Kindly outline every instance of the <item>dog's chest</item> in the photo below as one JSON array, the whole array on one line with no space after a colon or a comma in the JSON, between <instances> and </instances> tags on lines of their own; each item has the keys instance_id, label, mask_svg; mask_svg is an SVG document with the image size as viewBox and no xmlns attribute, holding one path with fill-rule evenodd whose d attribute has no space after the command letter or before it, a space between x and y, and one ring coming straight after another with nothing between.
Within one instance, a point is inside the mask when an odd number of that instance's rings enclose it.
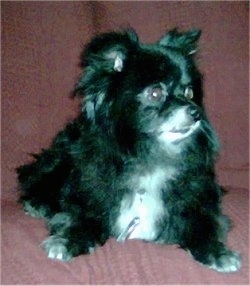
<instances>
[{"instance_id":1,"label":"dog's chest","mask_svg":"<svg viewBox=\"0 0 250 286\"><path fill-rule=\"evenodd\" d=\"M118 241L123 241L127 239L141 239L151 241L157 237L159 229L158 225L162 217L166 215L166 211L162 199L162 189L164 188L167 177L165 172L160 169L158 169L146 175L134 175L128 180L127 184L132 192L124 197L120 206L120 212L115 227L116 236Z\"/></svg>"}]
</instances>

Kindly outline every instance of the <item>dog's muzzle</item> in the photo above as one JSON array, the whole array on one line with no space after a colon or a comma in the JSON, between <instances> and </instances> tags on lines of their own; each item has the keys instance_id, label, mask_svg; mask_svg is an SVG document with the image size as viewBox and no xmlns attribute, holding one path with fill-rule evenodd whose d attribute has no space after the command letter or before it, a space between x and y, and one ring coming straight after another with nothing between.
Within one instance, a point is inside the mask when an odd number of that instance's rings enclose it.
<instances>
[{"instance_id":1,"label":"dog's muzzle","mask_svg":"<svg viewBox=\"0 0 250 286\"><path fill-rule=\"evenodd\" d=\"M172 115L166 120L162 123L158 130L159 138L167 142L176 142L184 139L190 136L199 128L201 121L201 115L198 109L194 106L182 106L173 111Z\"/></svg>"}]
</instances>

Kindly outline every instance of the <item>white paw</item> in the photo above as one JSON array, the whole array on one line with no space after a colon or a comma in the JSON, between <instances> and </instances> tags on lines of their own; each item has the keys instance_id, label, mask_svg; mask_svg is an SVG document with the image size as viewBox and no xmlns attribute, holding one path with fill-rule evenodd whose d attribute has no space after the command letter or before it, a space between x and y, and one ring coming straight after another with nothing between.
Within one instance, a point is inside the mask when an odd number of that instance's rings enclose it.
<instances>
[{"instance_id":1,"label":"white paw","mask_svg":"<svg viewBox=\"0 0 250 286\"><path fill-rule=\"evenodd\" d=\"M66 246L67 240L67 239L59 237L60 236L52 235L54 236L50 236L42 243L42 247L46 252L49 258L62 261L67 261L71 260L72 257L68 251Z\"/></svg>"},{"instance_id":2,"label":"white paw","mask_svg":"<svg viewBox=\"0 0 250 286\"><path fill-rule=\"evenodd\" d=\"M97 247L89 247L88 249L88 253L91 254L95 252L96 248Z\"/></svg>"},{"instance_id":3,"label":"white paw","mask_svg":"<svg viewBox=\"0 0 250 286\"><path fill-rule=\"evenodd\" d=\"M239 270L241 266L241 260L240 256L237 252L229 251L228 252L222 255L219 258L215 259L215 261L209 265L209 268L213 269L219 272L223 272L227 273L231 272L235 272Z\"/></svg>"}]
</instances>

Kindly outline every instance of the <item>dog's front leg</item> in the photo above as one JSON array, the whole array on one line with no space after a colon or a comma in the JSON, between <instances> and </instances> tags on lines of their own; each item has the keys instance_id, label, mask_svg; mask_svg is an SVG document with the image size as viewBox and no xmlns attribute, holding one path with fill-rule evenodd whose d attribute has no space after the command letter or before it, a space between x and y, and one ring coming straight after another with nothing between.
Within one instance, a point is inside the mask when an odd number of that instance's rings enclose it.
<instances>
[{"instance_id":1,"label":"dog's front leg","mask_svg":"<svg viewBox=\"0 0 250 286\"><path fill-rule=\"evenodd\" d=\"M48 226L50 231L50 236L42 242L42 246L49 258L54 259L65 261L71 260L72 258L81 254L88 254L93 252L98 245L103 245L108 237L105 233L101 222L93 219L80 218L74 217L70 214L61 212L63 213L58 213L48 222Z\"/></svg>"},{"instance_id":2,"label":"dog's front leg","mask_svg":"<svg viewBox=\"0 0 250 286\"><path fill-rule=\"evenodd\" d=\"M225 245L222 242L210 240L205 243L193 246L190 246L188 250L189 250L192 256L198 261L212 269L221 272L234 272L239 270L241 266L241 259L238 253L231 250Z\"/></svg>"},{"instance_id":3,"label":"dog's front leg","mask_svg":"<svg viewBox=\"0 0 250 286\"><path fill-rule=\"evenodd\" d=\"M224 243L225 233L227 230L228 226L221 224L220 221L222 221L224 216L222 215L215 216L209 213L203 212L197 212L196 217L191 219L189 217L185 222L185 228L183 232L182 241L181 246L190 252L191 254L196 260L212 269L213 269L219 272L234 272L239 270L241 266L241 259L239 254L229 249Z\"/></svg>"}]
</instances>

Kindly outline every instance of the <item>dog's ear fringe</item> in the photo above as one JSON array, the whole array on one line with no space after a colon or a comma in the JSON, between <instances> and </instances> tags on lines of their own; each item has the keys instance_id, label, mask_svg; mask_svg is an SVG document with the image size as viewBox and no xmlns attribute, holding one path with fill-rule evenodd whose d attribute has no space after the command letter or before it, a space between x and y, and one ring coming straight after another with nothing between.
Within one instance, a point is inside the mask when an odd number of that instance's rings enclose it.
<instances>
[{"instance_id":1,"label":"dog's ear fringe","mask_svg":"<svg viewBox=\"0 0 250 286\"><path fill-rule=\"evenodd\" d=\"M104 74L109 75L113 73L118 73L123 71L124 63L130 52L135 50L139 40L136 32L132 29L127 29L122 31L105 33L95 37L89 44L87 44L81 55L81 66L84 72L80 77L77 84L71 94L71 97L78 97L83 98L83 110L86 111L87 117L94 120L95 112L99 107L103 101L105 92L109 81L105 78ZM95 85L89 83L95 82Z\"/></svg>"},{"instance_id":2,"label":"dog's ear fringe","mask_svg":"<svg viewBox=\"0 0 250 286\"><path fill-rule=\"evenodd\" d=\"M186 32L179 32L177 28L171 30L164 36L160 39L158 43L160 46L179 49L181 51L186 55L192 55L196 53L197 49L198 41L201 35L201 30L197 29L193 29Z\"/></svg>"}]
</instances>

